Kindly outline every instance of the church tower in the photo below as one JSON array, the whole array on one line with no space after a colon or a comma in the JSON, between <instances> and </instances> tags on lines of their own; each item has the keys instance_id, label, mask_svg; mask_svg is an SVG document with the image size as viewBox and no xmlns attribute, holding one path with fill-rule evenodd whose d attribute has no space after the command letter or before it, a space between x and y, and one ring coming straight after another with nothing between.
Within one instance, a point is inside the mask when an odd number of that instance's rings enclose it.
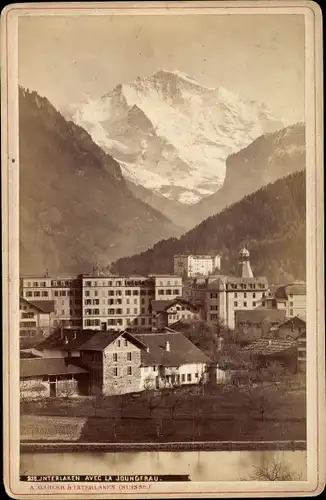
<instances>
[{"instance_id":1,"label":"church tower","mask_svg":"<svg viewBox=\"0 0 326 500\"><path fill-rule=\"evenodd\" d=\"M245 278L254 278L253 273L250 264L250 255L249 251L245 248L244 248L240 250L239 255L238 271L237 275L240 277Z\"/></svg>"}]
</instances>

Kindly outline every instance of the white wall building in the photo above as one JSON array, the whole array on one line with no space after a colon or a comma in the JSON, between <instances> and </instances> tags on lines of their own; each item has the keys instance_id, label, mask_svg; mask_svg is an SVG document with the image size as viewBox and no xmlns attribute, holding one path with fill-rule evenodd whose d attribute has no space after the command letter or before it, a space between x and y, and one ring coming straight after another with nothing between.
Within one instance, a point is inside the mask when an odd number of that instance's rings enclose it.
<instances>
[{"instance_id":1,"label":"white wall building","mask_svg":"<svg viewBox=\"0 0 326 500\"><path fill-rule=\"evenodd\" d=\"M219 271L221 267L221 257L218 255L174 255L174 274L184 277L207 276L214 273Z\"/></svg>"}]
</instances>

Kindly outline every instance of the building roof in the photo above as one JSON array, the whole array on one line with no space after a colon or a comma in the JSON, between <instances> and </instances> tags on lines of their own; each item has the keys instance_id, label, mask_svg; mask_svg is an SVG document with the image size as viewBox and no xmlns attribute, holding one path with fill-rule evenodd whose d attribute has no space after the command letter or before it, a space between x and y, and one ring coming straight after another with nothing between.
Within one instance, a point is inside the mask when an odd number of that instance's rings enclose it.
<instances>
[{"instance_id":1,"label":"building roof","mask_svg":"<svg viewBox=\"0 0 326 500\"><path fill-rule=\"evenodd\" d=\"M70 363L68 364L66 360L68 358L37 358L33 359L20 359L20 378L33 377L47 375L62 375L67 374L88 373L85 369Z\"/></svg>"},{"instance_id":2,"label":"building roof","mask_svg":"<svg viewBox=\"0 0 326 500\"><path fill-rule=\"evenodd\" d=\"M145 348L146 346L142 343L140 339L137 339L137 336L125 331L95 331L95 334L91 338L81 345L79 349L83 351L103 351L107 347L115 340L121 336L126 339L135 344L139 346L139 348Z\"/></svg>"},{"instance_id":3,"label":"building roof","mask_svg":"<svg viewBox=\"0 0 326 500\"><path fill-rule=\"evenodd\" d=\"M209 363L211 362L210 358L199 349L189 340L185 336L178 332L163 333L137 334L134 336L147 346L149 350L141 350L141 363L146 366L160 365L174 367L184 364L197 363ZM170 350L166 350L166 343L169 342Z\"/></svg>"},{"instance_id":4,"label":"building roof","mask_svg":"<svg viewBox=\"0 0 326 500\"><path fill-rule=\"evenodd\" d=\"M235 310L235 321L241 323L260 323L264 321L274 322L278 322L280 323L285 320L286 314L286 309L271 309L260 307L250 310Z\"/></svg>"},{"instance_id":5,"label":"building roof","mask_svg":"<svg viewBox=\"0 0 326 500\"><path fill-rule=\"evenodd\" d=\"M176 298L172 300L152 300L151 303L151 309L156 312L163 312L165 311L173 305L178 303L186 305L189 309L196 310L197 310L197 308L187 300L180 298Z\"/></svg>"},{"instance_id":6,"label":"building roof","mask_svg":"<svg viewBox=\"0 0 326 500\"><path fill-rule=\"evenodd\" d=\"M39 301L30 301L30 303L36 307L40 312L48 314L54 312L54 301L52 300L41 300Z\"/></svg>"},{"instance_id":7,"label":"building roof","mask_svg":"<svg viewBox=\"0 0 326 500\"><path fill-rule=\"evenodd\" d=\"M54 312L54 301L52 300L40 300L32 301L28 300L23 297L20 297L20 300L37 309L39 312L47 314Z\"/></svg>"},{"instance_id":8,"label":"building roof","mask_svg":"<svg viewBox=\"0 0 326 500\"><path fill-rule=\"evenodd\" d=\"M298 315L291 318L289 318L283 322L279 325L279 328L290 325L299 324L306 326L306 320Z\"/></svg>"},{"instance_id":9,"label":"building roof","mask_svg":"<svg viewBox=\"0 0 326 500\"><path fill-rule=\"evenodd\" d=\"M75 331L71 329L58 329L37 345L37 348L41 350L46 349L66 350L69 351L74 350L78 350L84 343L95 335L99 331L93 330L81 330Z\"/></svg>"},{"instance_id":10,"label":"building roof","mask_svg":"<svg viewBox=\"0 0 326 500\"><path fill-rule=\"evenodd\" d=\"M249 345L241 349L243 351L251 354L268 356L274 354L282 353L296 347L296 342L292 340L286 339L274 339L262 338L253 342Z\"/></svg>"},{"instance_id":11,"label":"building roof","mask_svg":"<svg viewBox=\"0 0 326 500\"><path fill-rule=\"evenodd\" d=\"M283 299L287 300L288 299L290 294L297 295L306 295L306 283L304 282L298 282L300 281L287 285L283 285L279 287L275 290L275 298Z\"/></svg>"}]
</instances>

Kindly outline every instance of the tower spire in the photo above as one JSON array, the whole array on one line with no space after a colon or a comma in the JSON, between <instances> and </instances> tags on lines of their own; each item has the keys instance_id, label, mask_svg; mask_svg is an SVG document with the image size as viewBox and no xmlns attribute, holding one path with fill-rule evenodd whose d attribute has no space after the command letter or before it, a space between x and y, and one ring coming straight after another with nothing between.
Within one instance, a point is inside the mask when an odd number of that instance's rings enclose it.
<instances>
[{"instance_id":1,"label":"tower spire","mask_svg":"<svg viewBox=\"0 0 326 500\"><path fill-rule=\"evenodd\" d=\"M250 252L244 247L240 250L239 254L238 271L238 275L239 277L248 278L252 278L253 274L250 263Z\"/></svg>"}]
</instances>

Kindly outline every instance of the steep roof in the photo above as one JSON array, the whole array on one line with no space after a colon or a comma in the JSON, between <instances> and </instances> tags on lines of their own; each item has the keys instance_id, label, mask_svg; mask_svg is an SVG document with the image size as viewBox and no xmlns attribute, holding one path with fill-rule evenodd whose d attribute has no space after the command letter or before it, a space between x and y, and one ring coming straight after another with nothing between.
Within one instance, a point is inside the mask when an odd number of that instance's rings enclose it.
<instances>
[{"instance_id":1,"label":"steep roof","mask_svg":"<svg viewBox=\"0 0 326 500\"><path fill-rule=\"evenodd\" d=\"M294 282L294 283L287 285L283 285L277 288L275 292L275 298L284 299L288 299L290 294L297 295L306 295L306 283L304 282Z\"/></svg>"},{"instance_id":2,"label":"steep roof","mask_svg":"<svg viewBox=\"0 0 326 500\"><path fill-rule=\"evenodd\" d=\"M175 367L183 364L198 363L207 363L211 362L210 358L199 349L190 341L185 336L178 332L168 333L135 334L135 337L148 346L148 350L141 350L141 363L146 366L161 365ZM166 351L166 342L169 342L170 350Z\"/></svg>"},{"instance_id":3,"label":"steep roof","mask_svg":"<svg viewBox=\"0 0 326 500\"><path fill-rule=\"evenodd\" d=\"M36 358L32 359L20 359L20 378L24 378L28 377L48 375L61 375L68 374L87 373L87 370L73 364L67 364L66 358Z\"/></svg>"},{"instance_id":4,"label":"steep roof","mask_svg":"<svg viewBox=\"0 0 326 500\"><path fill-rule=\"evenodd\" d=\"M250 310L235 310L235 316L236 322L242 323L246 322L249 323L253 322L260 323L264 321L274 322L278 322L280 323L285 320L286 314L286 310L278 309L271 309L260 307L262 308L258 308Z\"/></svg>"},{"instance_id":5,"label":"steep roof","mask_svg":"<svg viewBox=\"0 0 326 500\"><path fill-rule=\"evenodd\" d=\"M151 309L156 312L163 312L165 311L173 305L176 304L182 304L187 306L188 308L193 310L197 310L197 308L187 300L180 298L174 298L176 299L168 300L152 300L151 303Z\"/></svg>"},{"instance_id":6,"label":"steep roof","mask_svg":"<svg viewBox=\"0 0 326 500\"><path fill-rule=\"evenodd\" d=\"M242 351L252 354L261 355L269 355L281 353L296 348L296 341L285 339L274 339L262 338L255 341L246 347L242 348Z\"/></svg>"},{"instance_id":7,"label":"steep roof","mask_svg":"<svg viewBox=\"0 0 326 500\"><path fill-rule=\"evenodd\" d=\"M32 301L28 300L23 297L20 297L20 301L24 302L29 305L37 309L39 312L47 314L54 312L54 301L52 300L40 300Z\"/></svg>"},{"instance_id":8,"label":"steep roof","mask_svg":"<svg viewBox=\"0 0 326 500\"><path fill-rule=\"evenodd\" d=\"M69 329L63 329L61 330L57 330L42 341L37 345L37 349L47 349L72 350L78 350L81 346L83 344L97 333L99 333L95 330L80 330L76 331Z\"/></svg>"},{"instance_id":9,"label":"steep roof","mask_svg":"<svg viewBox=\"0 0 326 500\"><path fill-rule=\"evenodd\" d=\"M113 332L107 331L96 331L94 335L82 345L80 346L80 350L87 351L103 351L107 347L115 340L121 336L122 337L139 346L139 348L145 348L146 346L142 343L140 339L137 339L137 336L125 331L124 332L118 331Z\"/></svg>"},{"instance_id":10,"label":"steep roof","mask_svg":"<svg viewBox=\"0 0 326 500\"><path fill-rule=\"evenodd\" d=\"M299 324L303 326L306 326L306 322L305 319L304 319L298 315L296 316L295 316L286 320L279 325L279 328L281 328L285 326Z\"/></svg>"}]
</instances>

